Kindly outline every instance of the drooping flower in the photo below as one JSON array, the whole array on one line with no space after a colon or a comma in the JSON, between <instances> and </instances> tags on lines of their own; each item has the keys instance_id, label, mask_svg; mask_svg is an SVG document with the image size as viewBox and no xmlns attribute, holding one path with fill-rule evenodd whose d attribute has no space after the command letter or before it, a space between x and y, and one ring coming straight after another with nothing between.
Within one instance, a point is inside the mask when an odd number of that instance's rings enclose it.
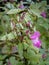
<instances>
[{"instance_id":1,"label":"drooping flower","mask_svg":"<svg viewBox=\"0 0 49 65\"><path fill-rule=\"evenodd\" d=\"M35 31L37 32L33 32L35 33L31 35L30 38L32 40L40 37L40 32L39 31Z\"/></svg>"},{"instance_id":2,"label":"drooping flower","mask_svg":"<svg viewBox=\"0 0 49 65\"><path fill-rule=\"evenodd\" d=\"M35 31L37 32L33 32L35 33L31 35L30 38L32 41L34 46L38 48L42 47L41 46L41 40L39 39L40 37L40 32L39 31Z\"/></svg>"},{"instance_id":3,"label":"drooping flower","mask_svg":"<svg viewBox=\"0 0 49 65\"><path fill-rule=\"evenodd\" d=\"M37 38L34 40L32 40L34 46L38 48L42 47L41 46L41 40Z\"/></svg>"},{"instance_id":4,"label":"drooping flower","mask_svg":"<svg viewBox=\"0 0 49 65\"><path fill-rule=\"evenodd\" d=\"M41 14L42 17L46 18L46 14L47 13L43 12Z\"/></svg>"},{"instance_id":5,"label":"drooping flower","mask_svg":"<svg viewBox=\"0 0 49 65\"><path fill-rule=\"evenodd\" d=\"M23 9L24 7L23 3L22 5L19 6L20 9Z\"/></svg>"}]
</instances>

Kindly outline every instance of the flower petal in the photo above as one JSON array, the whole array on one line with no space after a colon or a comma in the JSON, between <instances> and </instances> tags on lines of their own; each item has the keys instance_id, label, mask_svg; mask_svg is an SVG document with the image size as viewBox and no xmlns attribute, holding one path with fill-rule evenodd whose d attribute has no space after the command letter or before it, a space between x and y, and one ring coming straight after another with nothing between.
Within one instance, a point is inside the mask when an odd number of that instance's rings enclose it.
<instances>
[{"instance_id":1,"label":"flower petal","mask_svg":"<svg viewBox=\"0 0 49 65\"><path fill-rule=\"evenodd\" d=\"M37 32L33 32L35 33L30 36L31 41L32 39L36 39L38 37L39 39L40 35L40 32L39 31L35 31Z\"/></svg>"}]
</instances>

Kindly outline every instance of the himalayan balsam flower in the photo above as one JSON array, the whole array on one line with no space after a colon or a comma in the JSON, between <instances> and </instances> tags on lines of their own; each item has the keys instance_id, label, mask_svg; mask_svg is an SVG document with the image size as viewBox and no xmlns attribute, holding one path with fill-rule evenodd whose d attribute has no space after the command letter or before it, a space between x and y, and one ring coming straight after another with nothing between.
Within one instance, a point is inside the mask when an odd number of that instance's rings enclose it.
<instances>
[{"instance_id":1,"label":"himalayan balsam flower","mask_svg":"<svg viewBox=\"0 0 49 65\"><path fill-rule=\"evenodd\" d=\"M34 46L38 48L42 47L41 46L41 40L39 39L40 35L40 32L36 31L37 32L33 32L35 33L31 35L30 38L32 41Z\"/></svg>"},{"instance_id":2,"label":"himalayan balsam flower","mask_svg":"<svg viewBox=\"0 0 49 65\"><path fill-rule=\"evenodd\" d=\"M24 7L23 3L22 5L19 6L20 9L23 9Z\"/></svg>"},{"instance_id":3,"label":"himalayan balsam flower","mask_svg":"<svg viewBox=\"0 0 49 65\"><path fill-rule=\"evenodd\" d=\"M41 47L41 43L40 39L36 38L35 40L32 40L34 47L35 45L38 49L39 48Z\"/></svg>"},{"instance_id":4,"label":"himalayan balsam flower","mask_svg":"<svg viewBox=\"0 0 49 65\"><path fill-rule=\"evenodd\" d=\"M37 32L33 32L35 33L31 35L30 38L32 40L40 37L40 32L39 31L35 31Z\"/></svg>"},{"instance_id":5,"label":"himalayan balsam flower","mask_svg":"<svg viewBox=\"0 0 49 65\"><path fill-rule=\"evenodd\" d=\"M43 12L41 14L42 17L46 18L46 14L47 13Z\"/></svg>"}]
</instances>

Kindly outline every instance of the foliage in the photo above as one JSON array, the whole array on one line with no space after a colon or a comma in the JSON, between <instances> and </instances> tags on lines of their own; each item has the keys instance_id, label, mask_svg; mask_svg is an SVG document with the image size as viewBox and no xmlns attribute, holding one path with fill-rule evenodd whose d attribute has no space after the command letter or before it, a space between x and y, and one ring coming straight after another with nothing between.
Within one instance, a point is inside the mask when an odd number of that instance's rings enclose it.
<instances>
[{"instance_id":1,"label":"foliage","mask_svg":"<svg viewBox=\"0 0 49 65\"><path fill-rule=\"evenodd\" d=\"M19 5L14 6L16 5L14 4L11 5L15 7L13 8L11 8L7 3L4 8L5 8L5 11L0 13L0 65L15 65L13 64L18 65L46 65L44 64L49 65L49 21L48 23L49 19L47 18L45 18L40 15L43 10L45 11L46 10L45 6L47 5L42 3L44 2L38 4L38 3L35 4L31 3L31 4L27 9L26 7L22 9L17 6ZM35 31L39 31L41 35L40 38L40 39L42 43L41 48L37 48L37 47L32 44L34 43L30 40L30 36L32 33L33 35ZM7 5L7 9L6 7ZM29 22L31 23L28 23Z\"/></svg>"}]
</instances>

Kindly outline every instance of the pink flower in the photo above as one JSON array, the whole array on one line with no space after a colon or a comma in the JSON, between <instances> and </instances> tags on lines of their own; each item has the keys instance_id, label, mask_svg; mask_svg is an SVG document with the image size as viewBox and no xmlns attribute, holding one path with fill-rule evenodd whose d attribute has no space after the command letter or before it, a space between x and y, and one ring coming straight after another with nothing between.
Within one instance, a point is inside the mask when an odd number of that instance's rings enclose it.
<instances>
[{"instance_id":1,"label":"pink flower","mask_svg":"<svg viewBox=\"0 0 49 65\"><path fill-rule=\"evenodd\" d=\"M43 12L41 14L42 17L46 18L46 14L47 13Z\"/></svg>"},{"instance_id":2,"label":"pink flower","mask_svg":"<svg viewBox=\"0 0 49 65\"><path fill-rule=\"evenodd\" d=\"M35 47L40 48L41 46L41 40L39 39L40 35L40 32L39 31L35 31L37 32L33 32L35 33L31 35L30 38L32 40L33 44Z\"/></svg>"},{"instance_id":3,"label":"pink flower","mask_svg":"<svg viewBox=\"0 0 49 65\"><path fill-rule=\"evenodd\" d=\"M32 39L36 39L38 37L39 39L40 35L40 32L39 31L35 31L37 32L33 32L35 33L30 36L31 41Z\"/></svg>"},{"instance_id":4,"label":"pink flower","mask_svg":"<svg viewBox=\"0 0 49 65\"><path fill-rule=\"evenodd\" d=\"M19 8L22 9L24 8L24 5L20 5Z\"/></svg>"},{"instance_id":5,"label":"pink flower","mask_svg":"<svg viewBox=\"0 0 49 65\"><path fill-rule=\"evenodd\" d=\"M32 40L34 46L38 48L42 47L41 46L41 40L37 38L34 40Z\"/></svg>"}]
</instances>

